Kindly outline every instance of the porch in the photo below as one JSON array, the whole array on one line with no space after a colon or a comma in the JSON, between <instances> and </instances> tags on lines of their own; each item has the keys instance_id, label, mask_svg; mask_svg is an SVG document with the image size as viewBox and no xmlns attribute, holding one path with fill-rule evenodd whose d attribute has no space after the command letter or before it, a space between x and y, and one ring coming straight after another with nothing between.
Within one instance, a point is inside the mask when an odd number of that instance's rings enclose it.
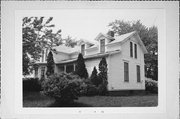
<instances>
[{"instance_id":1,"label":"porch","mask_svg":"<svg viewBox=\"0 0 180 119\"><path fill-rule=\"evenodd\" d=\"M64 64L56 64L55 67L55 73L63 73L61 72L69 73L74 72L76 69L76 63L68 63Z\"/></svg>"}]
</instances>

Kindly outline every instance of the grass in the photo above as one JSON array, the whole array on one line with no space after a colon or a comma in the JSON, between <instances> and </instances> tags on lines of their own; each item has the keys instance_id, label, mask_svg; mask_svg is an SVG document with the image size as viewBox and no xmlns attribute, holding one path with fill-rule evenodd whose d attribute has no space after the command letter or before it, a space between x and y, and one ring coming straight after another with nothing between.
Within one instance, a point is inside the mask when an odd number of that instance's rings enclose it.
<instances>
[{"instance_id":1,"label":"grass","mask_svg":"<svg viewBox=\"0 0 180 119\"><path fill-rule=\"evenodd\" d=\"M78 102L85 103L94 107L142 107L157 106L158 104L158 102L157 95L151 95L147 96L148 95L144 96L113 96L115 97L109 96L102 96L86 97L81 97L76 101Z\"/></svg>"},{"instance_id":2,"label":"grass","mask_svg":"<svg viewBox=\"0 0 180 119\"><path fill-rule=\"evenodd\" d=\"M46 96L38 92L24 92L23 95L23 107L46 107L51 104L54 103L55 100L52 98Z\"/></svg>"},{"instance_id":3,"label":"grass","mask_svg":"<svg viewBox=\"0 0 180 119\"><path fill-rule=\"evenodd\" d=\"M94 96L90 97L82 96L84 97L79 97L79 99L74 101L74 102L67 104L61 104L57 102L52 98L45 96L40 93L36 92L25 92L23 95L23 106L26 107L142 107L157 106L158 104L158 96L156 95L151 95L133 96Z\"/></svg>"}]
</instances>

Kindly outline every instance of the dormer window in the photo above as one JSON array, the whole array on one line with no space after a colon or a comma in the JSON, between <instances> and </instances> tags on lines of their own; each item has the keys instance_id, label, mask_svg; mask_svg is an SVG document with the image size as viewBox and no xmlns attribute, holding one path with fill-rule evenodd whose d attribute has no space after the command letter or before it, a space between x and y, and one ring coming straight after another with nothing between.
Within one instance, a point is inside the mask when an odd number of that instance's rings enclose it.
<instances>
[{"instance_id":1,"label":"dormer window","mask_svg":"<svg viewBox=\"0 0 180 119\"><path fill-rule=\"evenodd\" d=\"M100 40L100 53L105 53L105 39L101 39L103 40Z\"/></svg>"},{"instance_id":2,"label":"dormer window","mask_svg":"<svg viewBox=\"0 0 180 119\"><path fill-rule=\"evenodd\" d=\"M85 44L81 45L81 54L84 55L85 55Z\"/></svg>"}]
</instances>

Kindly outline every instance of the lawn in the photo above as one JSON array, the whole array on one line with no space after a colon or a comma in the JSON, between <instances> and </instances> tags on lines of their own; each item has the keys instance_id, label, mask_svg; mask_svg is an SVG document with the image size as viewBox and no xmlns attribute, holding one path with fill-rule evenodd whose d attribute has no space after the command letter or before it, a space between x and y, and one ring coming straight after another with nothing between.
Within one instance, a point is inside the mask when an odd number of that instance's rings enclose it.
<instances>
[{"instance_id":1,"label":"lawn","mask_svg":"<svg viewBox=\"0 0 180 119\"><path fill-rule=\"evenodd\" d=\"M60 104L54 100L55 99L43 95L37 92L25 92L23 95L23 106L26 107L142 107L157 106L158 104L158 96L156 95L150 95L132 96L98 96L86 97L88 96L79 97L79 99L74 101L73 103L67 104Z\"/></svg>"}]
</instances>

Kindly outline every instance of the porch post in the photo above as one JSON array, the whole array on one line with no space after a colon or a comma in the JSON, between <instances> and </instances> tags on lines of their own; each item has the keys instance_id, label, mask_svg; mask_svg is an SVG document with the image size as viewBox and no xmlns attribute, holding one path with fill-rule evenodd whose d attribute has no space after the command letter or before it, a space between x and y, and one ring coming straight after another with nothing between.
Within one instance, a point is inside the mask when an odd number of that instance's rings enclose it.
<instances>
[{"instance_id":1,"label":"porch post","mask_svg":"<svg viewBox=\"0 0 180 119\"><path fill-rule=\"evenodd\" d=\"M74 70L72 71L75 71L76 66L74 62L73 66Z\"/></svg>"},{"instance_id":2,"label":"porch post","mask_svg":"<svg viewBox=\"0 0 180 119\"><path fill-rule=\"evenodd\" d=\"M64 65L64 73L66 73L66 65Z\"/></svg>"}]
</instances>

